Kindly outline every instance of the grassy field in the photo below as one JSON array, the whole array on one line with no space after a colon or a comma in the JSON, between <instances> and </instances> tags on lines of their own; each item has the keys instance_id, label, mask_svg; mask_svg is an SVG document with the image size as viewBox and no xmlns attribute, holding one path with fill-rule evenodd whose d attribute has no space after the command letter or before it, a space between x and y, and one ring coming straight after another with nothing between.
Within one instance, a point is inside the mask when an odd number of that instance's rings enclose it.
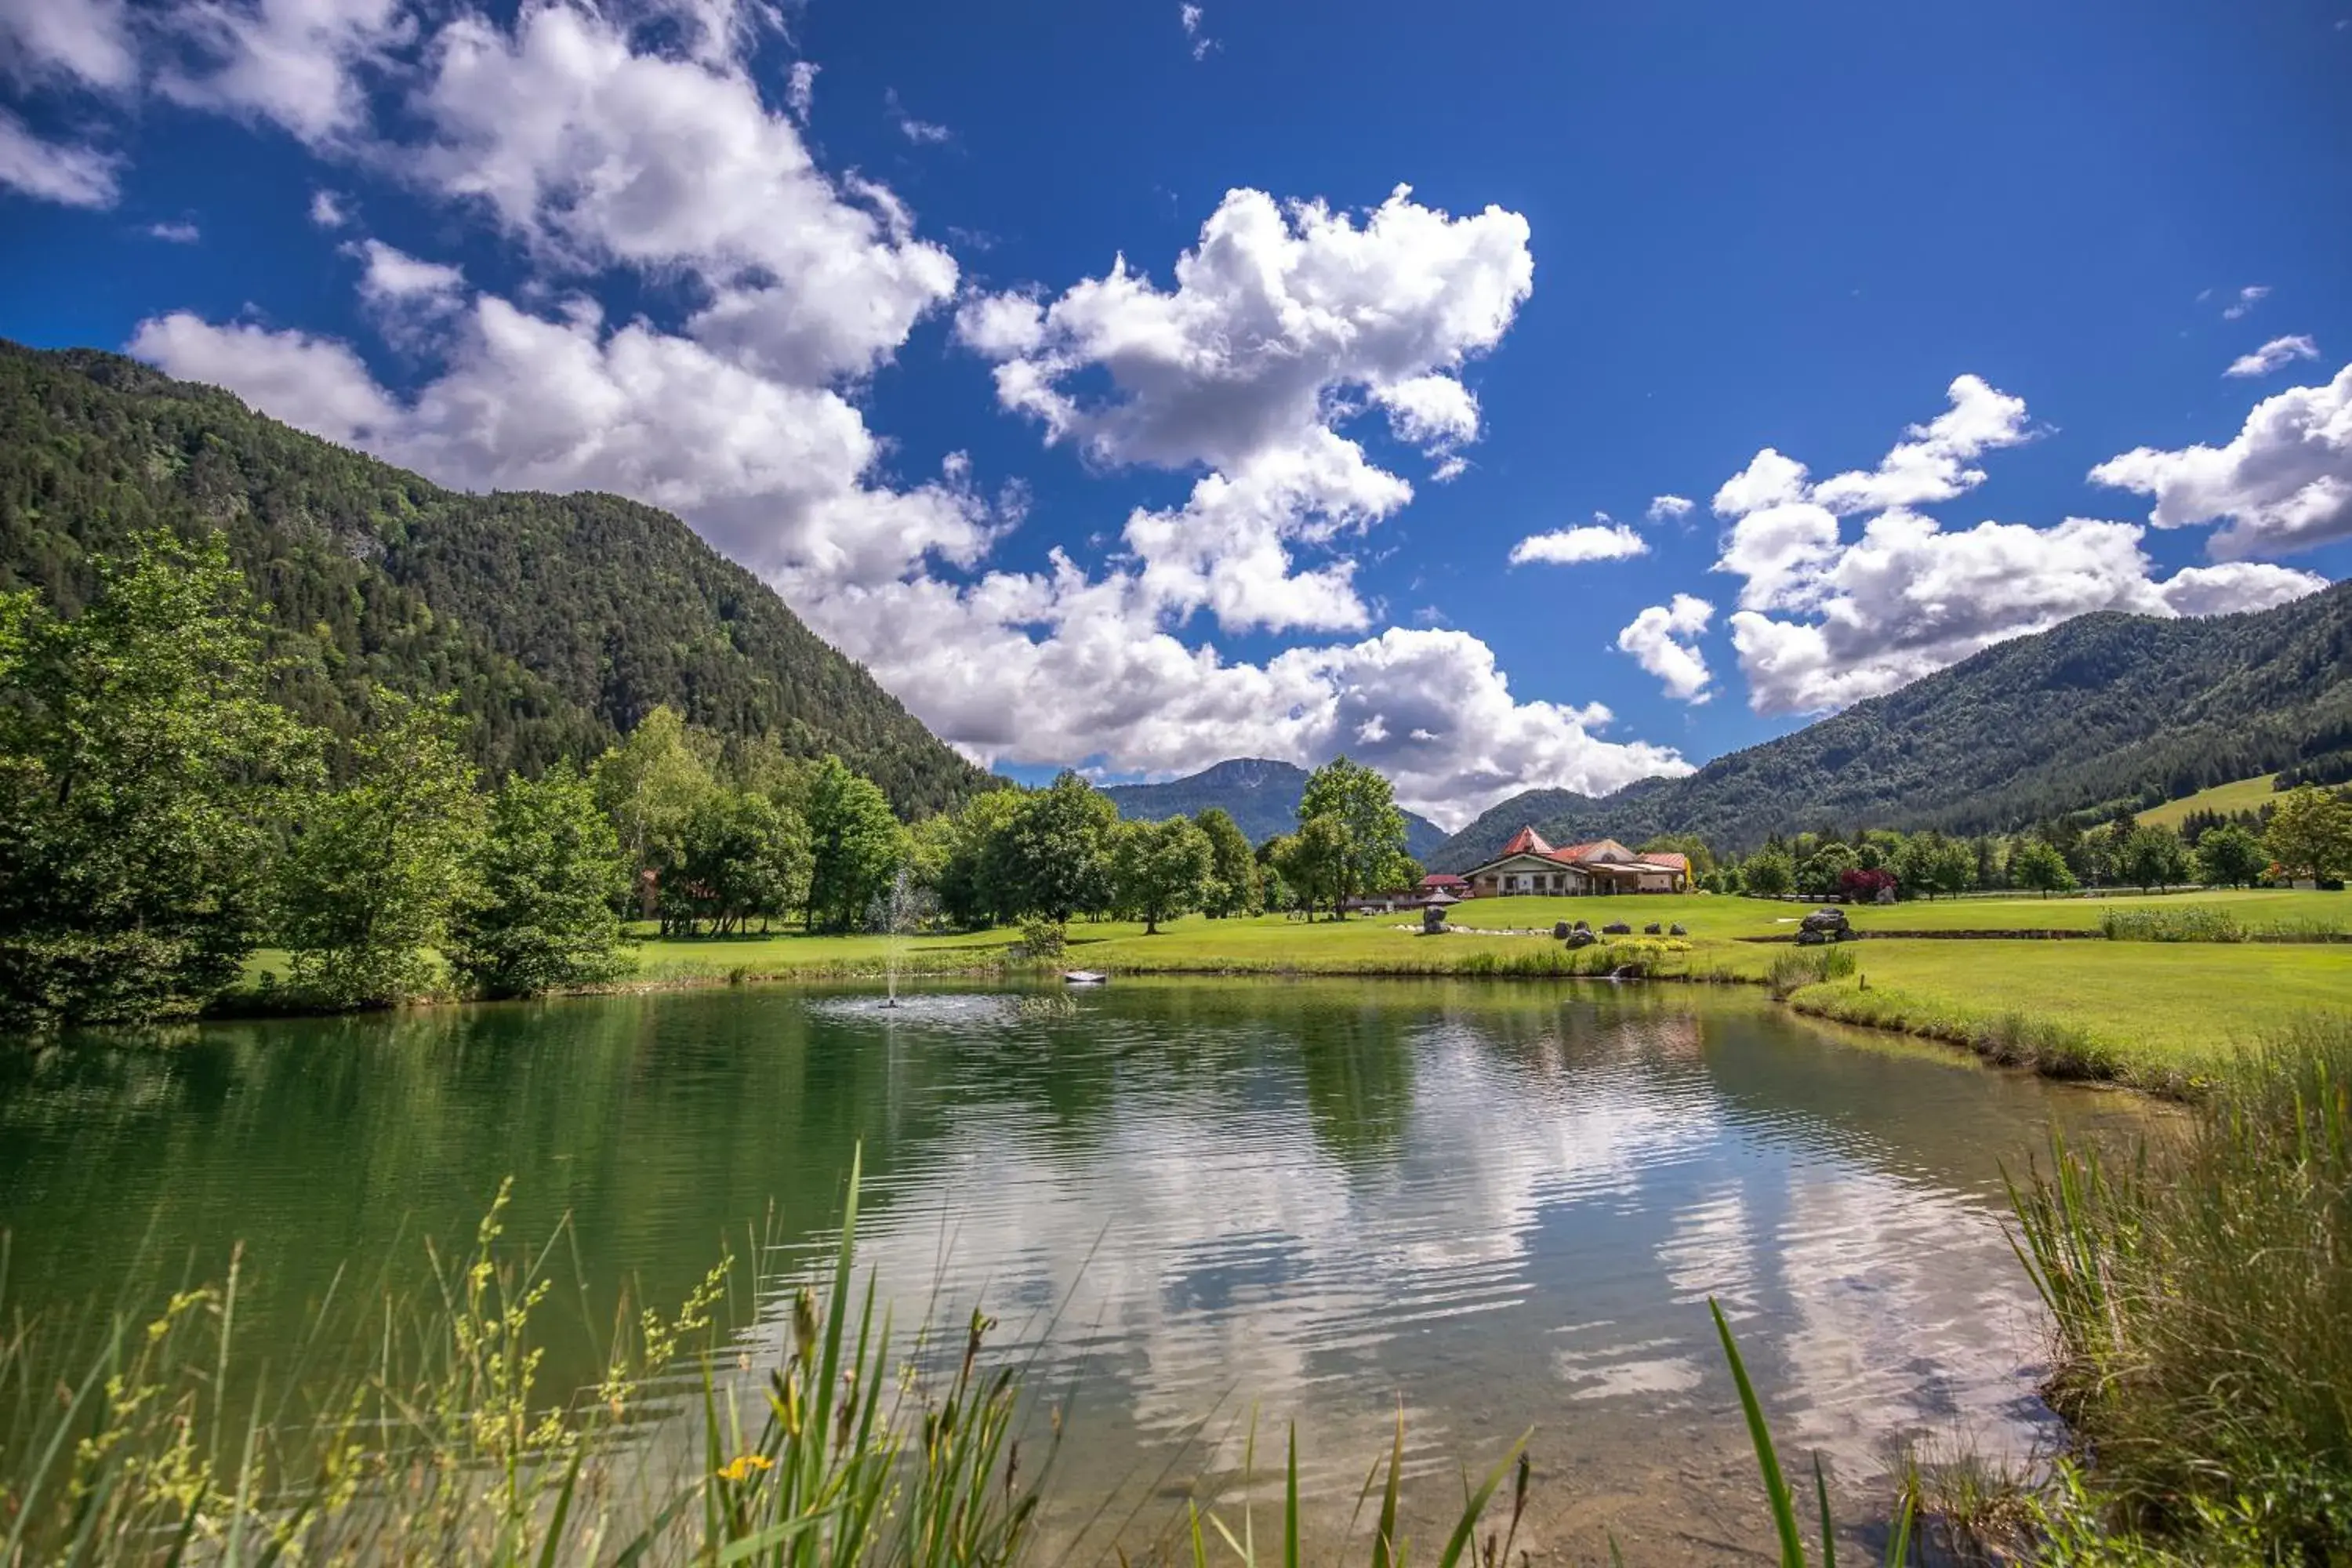
<instances>
[{"instance_id":1,"label":"grassy field","mask_svg":"<svg viewBox=\"0 0 2352 1568\"><path fill-rule=\"evenodd\" d=\"M1994 1058L2165 1089L2179 1089L2252 1038L2315 1014L2352 1010L2352 944L2131 942L1990 939L1868 941L1851 945L1859 973L1795 990L1790 999L1799 1011L1969 1045ZM1741 940L1792 933L1807 905L1692 894L1614 900L1497 899L1468 901L1454 911L1456 931L1424 938L1412 913L1311 922L1280 916L1220 921L1188 916L1147 937L1139 922L1073 922L1061 966L1124 973L1247 973L1544 975L1603 974L1628 963L1659 978L1758 982L1798 951L1786 943ZM904 976L991 973L1018 959L1016 931L904 936L809 936L796 931L720 939L663 940L641 933L625 984L656 985L880 978L893 963ZM1977 897L1854 909L1850 917L1864 932L2078 931L2095 934L2106 910L2138 908L2224 910L2248 929L2352 930L2352 894L2237 889L2104 898ZM1685 925L1685 939L1616 941L1571 952L1548 934L1557 920ZM284 971L283 954L264 952L249 966L248 981Z\"/></svg>"},{"instance_id":2,"label":"grassy field","mask_svg":"<svg viewBox=\"0 0 2352 1568\"><path fill-rule=\"evenodd\" d=\"M2269 774L2214 786L2182 799L2171 801L2137 814L2139 822L2157 826L2176 826L2192 812L2208 810L2225 815L2254 810L2273 798L2273 782L2276 774Z\"/></svg>"}]
</instances>

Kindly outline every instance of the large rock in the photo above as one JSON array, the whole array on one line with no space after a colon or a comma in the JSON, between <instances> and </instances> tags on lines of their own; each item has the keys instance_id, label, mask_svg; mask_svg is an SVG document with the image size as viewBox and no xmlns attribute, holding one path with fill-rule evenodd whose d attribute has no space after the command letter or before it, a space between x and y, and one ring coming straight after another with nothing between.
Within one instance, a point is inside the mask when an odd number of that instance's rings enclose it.
<instances>
[{"instance_id":1,"label":"large rock","mask_svg":"<svg viewBox=\"0 0 2352 1568\"><path fill-rule=\"evenodd\" d=\"M1847 916L1843 910L1835 908L1821 908L1803 917L1800 930L1806 931L1815 931L1833 936L1850 929Z\"/></svg>"},{"instance_id":2,"label":"large rock","mask_svg":"<svg viewBox=\"0 0 2352 1568\"><path fill-rule=\"evenodd\" d=\"M1632 926L1624 921L1610 922L1602 928L1603 933L1611 935L1632 935Z\"/></svg>"},{"instance_id":3,"label":"large rock","mask_svg":"<svg viewBox=\"0 0 2352 1568\"><path fill-rule=\"evenodd\" d=\"M1575 950L1592 945L1599 940L1594 932L1587 927L1580 925L1571 930L1565 940L1569 949Z\"/></svg>"},{"instance_id":4,"label":"large rock","mask_svg":"<svg viewBox=\"0 0 2352 1568\"><path fill-rule=\"evenodd\" d=\"M1688 934L1685 926L1678 921L1669 926L1667 934L1674 937L1684 937Z\"/></svg>"},{"instance_id":5,"label":"large rock","mask_svg":"<svg viewBox=\"0 0 2352 1568\"><path fill-rule=\"evenodd\" d=\"M1661 923L1654 921L1645 925L1643 929L1644 934L1654 936L1663 935L1664 931Z\"/></svg>"}]
</instances>

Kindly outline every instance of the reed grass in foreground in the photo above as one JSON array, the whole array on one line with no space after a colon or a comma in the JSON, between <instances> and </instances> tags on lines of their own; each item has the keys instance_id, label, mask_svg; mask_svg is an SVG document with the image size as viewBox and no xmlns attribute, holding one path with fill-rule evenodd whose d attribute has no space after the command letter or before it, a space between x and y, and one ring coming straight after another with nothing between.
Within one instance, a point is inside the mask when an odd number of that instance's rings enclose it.
<instances>
[{"instance_id":1,"label":"reed grass in foreground","mask_svg":"<svg viewBox=\"0 0 2352 1568\"><path fill-rule=\"evenodd\" d=\"M2190 1561L2341 1563L2352 1559L2352 1018L2312 1024L2224 1070L2177 1147L2160 1147L2130 1163L2054 1145L2050 1168L2012 1185L2024 1259L2053 1316L2059 1361L2050 1396L2074 1426L2116 1518L2128 1527L2182 1542ZM2055 1561L2117 1561L2060 1552Z\"/></svg>"}]
</instances>

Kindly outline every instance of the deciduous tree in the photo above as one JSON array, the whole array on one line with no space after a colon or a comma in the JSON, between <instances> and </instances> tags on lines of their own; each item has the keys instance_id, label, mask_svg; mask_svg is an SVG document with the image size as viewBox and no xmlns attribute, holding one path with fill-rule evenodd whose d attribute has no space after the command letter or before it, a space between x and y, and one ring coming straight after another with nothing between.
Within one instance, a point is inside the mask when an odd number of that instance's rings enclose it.
<instances>
[{"instance_id":1,"label":"deciduous tree","mask_svg":"<svg viewBox=\"0 0 2352 1568\"><path fill-rule=\"evenodd\" d=\"M451 699L422 701L381 689L372 694L369 727L348 744L348 784L311 797L291 844L281 886L281 940L289 952L295 982L321 1001L339 1006L383 1005L426 991L434 980L431 951L443 942L450 915L468 891L486 812Z\"/></svg>"},{"instance_id":2,"label":"deciduous tree","mask_svg":"<svg viewBox=\"0 0 2352 1568\"><path fill-rule=\"evenodd\" d=\"M75 617L61 620L29 594L0 595L0 1026L131 1023L188 1016L234 979L260 934L278 831L293 800L317 779L318 737L271 701L259 614L217 536L187 545L161 531L139 537L124 558L98 561L98 595Z\"/></svg>"},{"instance_id":3,"label":"deciduous tree","mask_svg":"<svg viewBox=\"0 0 2352 1568\"><path fill-rule=\"evenodd\" d=\"M1209 836L1187 817L1176 816L1159 822L1120 822L1111 836L1110 863L1117 903L1143 916L1147 935L1158 934L1158 923L1199 907L1211 889L1215 856Z\"/></svg>"},{"instance_id":4,"label":"deciduous tree","mask_svg":"<svg viewBox=\"0 0 2352 1568\"><path fill-rule=\"evenodd\" d=\"M568 763L561 763L536 780L511 776L490 805L472 895L452 919L446 954L453 967L474 989L490 995L516 996L604 981L620 971L623 931L614 906L626 889L627 872L616 833L588 782Z\"/></svg>"},{"instance_id":5,"label":"deciduous tree","mask_svg":"<svg viewBox=\"0 0 2352 1568\"><path fill-rule=\"evenodd\" d=\"M2290 877L2328 879L2352 875L2352 805L2330 789L2306 784L2279 795L2264 839L2271 857Z\"/></svg>"},{"instance_id":6,"label":"deciduous tree","mask_svg":"<svg viewBox=\"0 0 2352 1568\"><path fill-rule=\"evenodd\" d=\"M879 788L846 767L837 757L827 756L813 773L808 784L807 826L812 861L807 898L810 923L836 931L849 930L873 900L889 889L906 855L905 835Z\"/></svg>"},{"instance_id":7,"label":"deciduous tree","mask_svg":"<svg viewBox=\"0 0 2352 1568\"><path fill-rule=\"evenodd\" d=\"M1206 912L1214 919L1256 913L1262 906L1259 870L1252 846L1230 815L1220 808L1209 807L1192 818L1211 844L1213 858L1212 882L1204 902Z\"/></svg>"},{"instance_id":8,"label":"deciduous tree","mask_svg":"<svg viewBox=\"0 0 2352 1568\"><path fill-rule=\"evenodd\" d=\"M2227 825L2207 828L2198 838L2195 856L2200 879L2211 886L2248 886L2261 877L2269 860L2262 840L2242 826Z\"/></svg>"},{"instance_id":9,"label":"deciduous tree","mask_svg":"<svg viewBox=\"0 0 2352 1568\"><path fill-rule=\"evenodd\" d=\"M2072 891L2078 884L2063 856L2047 840L2035 835L2020 839L2010 858L2010 874L2015 884L2042 893L2045 898L2054 891Z\"/></svg>"},{"instance_id":10,"label":"deciduous tree","mask_svg":"<svg viewBox=\"0 0 2352 1568\"><path fill-rule=\"evenodd\" d=\"M1335 917L1340 913L1347 897L1371 889L1399 872L1406 856L1407 830L1403 815L1394 805L1392 785L1382 774L1340 755L1310 774L1297 811L1303 832L1309 820L1323 819L1338 838L1331 855L1332 893Z\"/></svg>"}]
</instances>

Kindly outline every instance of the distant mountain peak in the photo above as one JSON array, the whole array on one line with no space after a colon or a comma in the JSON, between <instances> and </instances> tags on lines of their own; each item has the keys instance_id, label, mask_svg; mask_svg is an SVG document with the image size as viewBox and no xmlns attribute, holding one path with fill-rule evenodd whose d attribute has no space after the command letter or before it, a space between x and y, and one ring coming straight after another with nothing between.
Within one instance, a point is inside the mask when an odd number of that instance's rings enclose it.
<instances>
[{"instance_id":1,"label":"distant mountain peak","mask_svg":"<svg viewBox=\"0 0 2352 1568\"><path fill-rule=\"evenodd\" d=\"M1191 816L1213 807L1224 810L1255 844L1297 826L1297 810L1310 775L1307 770L1291 763L1265 758L1236 758L1220 762L1193 774L1163 783L1115 785L1105 788L1126 818L1160 821L1173 816ZM1407 811L1407 848L1415 858L1423 858L1446 838L1444 830L1425 818Z\"/></svg>"}]
</instances>

